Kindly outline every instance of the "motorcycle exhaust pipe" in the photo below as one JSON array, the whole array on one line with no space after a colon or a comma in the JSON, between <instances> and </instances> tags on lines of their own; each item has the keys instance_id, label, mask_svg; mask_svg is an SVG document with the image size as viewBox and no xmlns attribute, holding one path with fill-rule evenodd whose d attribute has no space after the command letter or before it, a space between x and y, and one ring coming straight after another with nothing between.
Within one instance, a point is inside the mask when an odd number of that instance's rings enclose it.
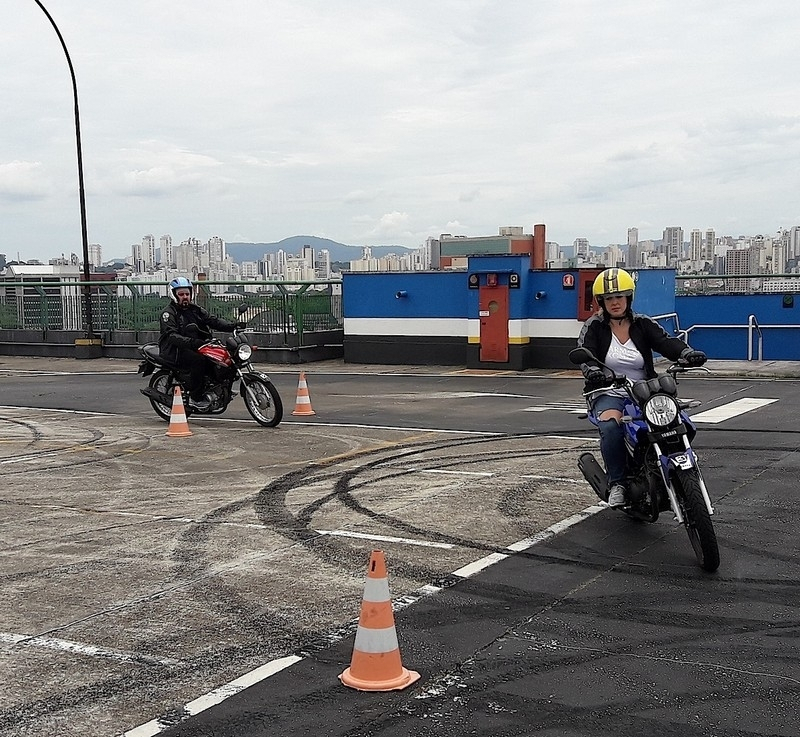
<instances>
[{"instance_id":1,"label":"motorcycle exhaust pipe","mask_svg":"<svg viewBox=\"0 0 800 737\"><path fill-rule=\"evenodd\" d=\"M140 392L147 397L161 404L168 406L172 406L173 397L172 396L158 391L153 388L149 387L144 389L140 389Z\"/></svg>"}]
</instances>

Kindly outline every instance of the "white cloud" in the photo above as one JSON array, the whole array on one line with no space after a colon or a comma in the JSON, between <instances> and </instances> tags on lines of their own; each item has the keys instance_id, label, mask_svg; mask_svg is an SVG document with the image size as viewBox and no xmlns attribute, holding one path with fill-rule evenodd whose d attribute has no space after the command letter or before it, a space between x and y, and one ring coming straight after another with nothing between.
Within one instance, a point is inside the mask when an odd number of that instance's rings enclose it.
<instances>
[{"instance_id":1,"label":"white cloud","mask_svg":"<svg viewBox=\"0 0 800 737\"><path fill-rule=\"evenodd\" d=\"M99 4L90 0L48 0L46 7L59 25L73 59L79 90L90 237L109 253L124 252L146 232L166 232L270 241L299 233L320 234L343 242L417 244L444 231L487 236L503 225L547 224L548 238L568 244L581 235L601 244L624 240L627 227L640 224L641 238L658 237L666 225L766 232L798 223L796 174L800 156L800 102L796 95L800 57L785 50L800 30L800 5L791 0L762 4L680 0L654 2L571 0L556 3L405 0L401 3L231 0L223 4L151 0ZM0 24L6 32L0 52L0 96L14 103L0 107L0 203L14 202L13 217L4 217L4 235L34 258L61 252L70 233L78 249L74 121L69 75L56 35L35 3L0 7Z\"/></svg>"},{"instance_id":2,"label":"white cloud","mask_svg":"<svg viewBox=\"0 0 800 737\"><path fill-rule=\"evenodd\" d=\"M13 161L4 164L0 162L0 199L12 201L41 200L48 196L53 190L52 184L45 175L41 162Z\"/></svg>"}]
</instances>

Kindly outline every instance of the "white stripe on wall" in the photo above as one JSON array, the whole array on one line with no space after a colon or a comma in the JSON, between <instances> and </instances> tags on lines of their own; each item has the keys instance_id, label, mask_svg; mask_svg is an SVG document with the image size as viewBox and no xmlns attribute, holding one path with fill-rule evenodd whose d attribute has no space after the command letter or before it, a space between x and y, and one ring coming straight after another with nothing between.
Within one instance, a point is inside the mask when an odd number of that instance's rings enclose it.
<instances>
[{"instance_id":1,"label":"white stripe on wall","mask_svg":"<svg viewBox=\"0 0 800 737\"><path fill-rule=\"evenodd\" d=\"M394 335L406 337L425 336L435 337L444 336L474 338L480 337L480 319L452 318L344 318L344 333L349 336ZM583 324L576 319L510 319L508 325L510 338L558 338L577 339Z\"/></svg>"},{"instance_id":2,"label":"white stripe on wall","mask_svg":"<svg viewBox=\"0 0 800 737\"><path fill-rule=\"evenodd\" d=\"M371 335L393 335L409 337L420 336L442 336L467 337L467 320L463 318L344 318L344 331L346 335L366 336Z\"/></svg>"}]
</instances>

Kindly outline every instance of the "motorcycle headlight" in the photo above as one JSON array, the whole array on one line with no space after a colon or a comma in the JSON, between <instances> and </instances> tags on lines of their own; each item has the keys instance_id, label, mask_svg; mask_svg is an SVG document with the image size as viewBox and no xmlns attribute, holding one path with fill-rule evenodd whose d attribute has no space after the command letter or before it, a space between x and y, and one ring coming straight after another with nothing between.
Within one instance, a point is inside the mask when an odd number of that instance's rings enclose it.
<instances>
[{"instance_id":1,"label":"motorcycle headlight","mask_svg":"<svg viewBox=\"0 0 800 737\"><path fill-rule=\"evenodd\" d=\"M679 411L678 405L672 397L665 395L658 394L651 397L644 407L644 414L647 421L653 425L662 427L670 424L677 418Z\"/></svg>"},{"instance_id":2,"label":"motorcycle headlight","mask_svg":"<svg viewBox=\"0 0 800 737\"><path fill-rule=\"evenodd\" d=\"M242 361L246 361L250 359L252 354L252 347L248 344L240 344L237 350L237 357Z\"/></svg>"}]
</instances>

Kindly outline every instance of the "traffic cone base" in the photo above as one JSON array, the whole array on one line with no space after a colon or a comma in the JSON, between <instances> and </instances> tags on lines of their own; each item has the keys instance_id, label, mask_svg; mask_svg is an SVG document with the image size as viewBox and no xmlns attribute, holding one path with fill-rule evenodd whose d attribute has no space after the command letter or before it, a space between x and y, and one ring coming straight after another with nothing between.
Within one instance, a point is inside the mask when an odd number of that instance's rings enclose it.
<instances>
[{"instance_id":1,"label":"traffic cone base","mask_svg":"<svg viewBox=\"0 0 800 737\"><path fill-rule=\"evenodd\" d=\"M380 664L370 663L355 663L346 669L339 677L343 684L354 689L364 691L378 691L401 690L414 683L421 677L418 672L408 670L400 665L400 675L392 679L382 681L358 679L352 673L352 668L380 669ZM392 654L392 660L400 661L399 649ZM377 657L385 658L387 654L382 654Z\"/></svg>"},{"instance_id":2,"label":"traffic cone base","mask_svg":"<svg viewBox=\"0 0 800 737\"><path fill-rule=\"evenodd\" d=\"M189 428L181 393L180 387L176 385L175 388L168 429L165 435L171 437L187 437L193 434Z\"/></svg>"},{"instance_id":3,"label":"traffic cone base","mask_svg":"<svg viewBox=\"0 0 800 737\"><path fill-rule=\"evenodd\" d=\"M339 679L345 686L364 691L378 691L401 690L420 679L420 673L403 668L401 660L390 597L384 556L382 551L372 551L351 662L350 666L339 675Z\"/></svg>"},{"instance_id":4,"label":"traffic cone base","mask_svg":"<svg viewBox=\"0 0 800 737\"><path fill-rule=\"evenodd\" d=\"M292 415L297 416L311 416L316 414L311 405L310 397L304 372L301 372L299 378L296 402L296 405Z\"/></svg>"}]
</instances>

